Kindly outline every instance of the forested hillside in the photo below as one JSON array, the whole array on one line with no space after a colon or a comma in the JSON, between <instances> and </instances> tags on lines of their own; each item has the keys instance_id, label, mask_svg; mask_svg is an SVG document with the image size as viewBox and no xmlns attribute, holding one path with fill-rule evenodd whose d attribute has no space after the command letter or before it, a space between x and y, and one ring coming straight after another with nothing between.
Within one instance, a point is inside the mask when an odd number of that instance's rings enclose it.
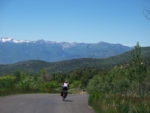
<instances>
[{"instance_id":1,"label":"forested hillside","mask_svg":"<svg viewBox=\"0 0 150 113\"><path fill-rule=\"evenodd\" d=\"M43 61L34 60L30 61L19 62L14 64L0 65L0 75L10 74L17 70L22 71L28 71L33 73L37 73L39 71L43 69L48 70L46 71L54 73L57 72L69 72L76 69L92 68L96 68L109 69L114 66L117 65L123 64L127 63L130 58L131 54L131 52L127 52L120 55L115 56L103 59L86 58L80 59L76 59L64 61L51 63ZM146 65L150 65L150 47L143 47L145 48L141 48L141 54L143 59L146 64Z\"/></svg>"}]
</instances>

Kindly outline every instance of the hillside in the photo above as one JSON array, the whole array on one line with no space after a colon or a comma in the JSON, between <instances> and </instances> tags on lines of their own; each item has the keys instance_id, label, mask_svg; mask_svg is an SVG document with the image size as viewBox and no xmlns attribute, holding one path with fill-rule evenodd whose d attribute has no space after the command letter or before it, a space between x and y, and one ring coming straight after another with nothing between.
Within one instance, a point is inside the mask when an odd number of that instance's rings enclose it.
<instances>
[{"instance_id":1,"label":"hillside","mask_svg":"<svg viewBox=\"0 0 150 113\"><path fill-rule=\"evenodd\" d=\"M10 64L22 61L33 60L40 60L49 62L53 62L67 60L81 58L104 58L120 54L125 52L131 50L131 48L120 44L112 44L104 42L94 43L78 43L60 42L56 42L41 40L32 41L16 40L9 38L1 38L0 41L0 64Z\"/></svg>"},{"instance_id":2,"label":"hillside","mask_svg":"<svg viewBox=\"0 0 150 113\"><path fill-rule=\"evenodd\" d=\"M50 72L67 72L76 69L92 67L97 68L107 68L111 67L115 65L127 63L130 57L131 52L128 52L115 56L103 59L86 58L80 59L75 59L69 60L58 62L51 63L37 60L33 60L29 61L19 62L14 64L10 64L0 65L0 74L3 75L11 73L15 71L15 70L26 71L34 72L35 73L42 69L48 70ZM150 65L150 47L145 47L143 48L142 49L142 56L144 60L147 65Z\"/></svg>"}]
</instances>

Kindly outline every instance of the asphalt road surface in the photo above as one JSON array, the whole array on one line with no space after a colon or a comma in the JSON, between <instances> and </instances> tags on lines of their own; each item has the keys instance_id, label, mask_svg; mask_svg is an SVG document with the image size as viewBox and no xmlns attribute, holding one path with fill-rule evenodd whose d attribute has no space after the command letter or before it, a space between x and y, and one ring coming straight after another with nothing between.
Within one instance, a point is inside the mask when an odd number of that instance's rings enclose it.
<instances>
[{"instance_id":1,"label":"asphalt road surface","mask_svg":"<svg viewBox=\"0 0 150 113\"><path fill-rule=\"evenodd\" d=\"M16 95L10 96L0 97L0 113L94 113L91 108L88 107L88 96L84 94L82 95L83 94L73 95L75 94L69 95L68 95L67 99L66 97L66 101L62 101L62 98L57 94L26 94L22 95Z\"/></svg>"}]
</instances>

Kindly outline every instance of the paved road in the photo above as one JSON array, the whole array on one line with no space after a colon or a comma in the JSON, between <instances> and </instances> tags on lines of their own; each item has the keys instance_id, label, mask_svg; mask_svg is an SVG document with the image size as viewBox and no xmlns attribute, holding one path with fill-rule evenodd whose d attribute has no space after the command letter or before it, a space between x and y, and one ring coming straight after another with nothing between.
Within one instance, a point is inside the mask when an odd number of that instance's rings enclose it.
<instances>
[{"instance_id":1,"label":"paved road","mask_svg":"<svg viewBox=\"0 0 150 113\"><path fill-rule=\"evenodd\" d=\"M60 96L56 94L25 94L23 95L18 95L10 96L0 97L0 113L95 113L88 107L87 100L88 96L86 95L68 95L67 100L63 102Z\"/></svg>"}]
</instances>

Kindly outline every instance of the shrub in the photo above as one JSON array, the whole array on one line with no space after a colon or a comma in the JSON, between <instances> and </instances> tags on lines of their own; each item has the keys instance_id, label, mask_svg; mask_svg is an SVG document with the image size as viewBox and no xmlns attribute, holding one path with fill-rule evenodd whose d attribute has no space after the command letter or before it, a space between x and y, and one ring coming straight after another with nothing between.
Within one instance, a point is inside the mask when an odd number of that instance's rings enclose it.
<instances>
[{"instance_id":1,"label":"shrub","mask_svg":"<svg viewBox=\"0 0 150 113\"><path fill-rule=\"evenodd\" d=\"M81 82L76 80L77 81L73 81L70 85L70 88L80 88L81 86Z\"/></svg>"},{"instance_id":2,"label":"shrub","mask_svg":"<svg viewBox=\"0 0 150 113\"><path fill-rule=\"evenodd\" d=\"M15 81L15 77L13 76L12 76L6 75L8 76L4 76L0 77L0 88L9 88L13 87Z\"/></svg>"},{"instance_id":3,"label":"shrub","mask_svg":"<svg viewBox=\"0 0 150 113\"><path fill-rule=\"evenodd\" d=\"M40 91L42 91L46 92L58 89L61 87L61 84L55 81L50 81L48 82L44 82L40 87Z\"/></svg>"}]
</instances>

